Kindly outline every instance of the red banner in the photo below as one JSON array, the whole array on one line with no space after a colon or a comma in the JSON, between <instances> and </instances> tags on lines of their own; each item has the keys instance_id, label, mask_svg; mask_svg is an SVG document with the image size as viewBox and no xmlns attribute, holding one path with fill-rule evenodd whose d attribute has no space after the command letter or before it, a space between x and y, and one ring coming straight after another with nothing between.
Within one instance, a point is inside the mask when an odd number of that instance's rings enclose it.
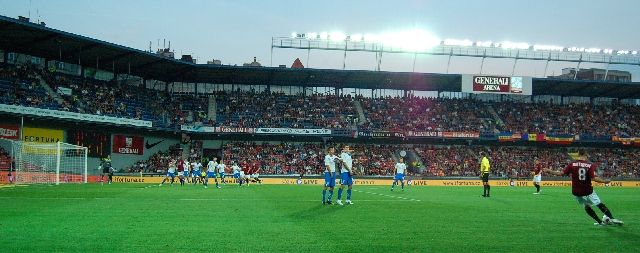
<instances>
[{"instance_id":1,"label":"red banner","mask_svg":"<svg viewBox=\"0 0 640 253\"><path fill-rule=\"evenodd\" d=\"M0 125L0 138L8 139L17 140L20 138L20 127L16 125Z\"/></svg>"},{"instance_id":2,"label":"red banner","mask_svg":"<svg viewBox=\"0 0 640 253\"><path fill-rule=\"evenodd\" d=\"M132 154L143 155L144 145L144 138L140 136L131 136L119 135L113 134L113 146L112 151L113 153L128 154Z\"/></svg>"}]
</instances>

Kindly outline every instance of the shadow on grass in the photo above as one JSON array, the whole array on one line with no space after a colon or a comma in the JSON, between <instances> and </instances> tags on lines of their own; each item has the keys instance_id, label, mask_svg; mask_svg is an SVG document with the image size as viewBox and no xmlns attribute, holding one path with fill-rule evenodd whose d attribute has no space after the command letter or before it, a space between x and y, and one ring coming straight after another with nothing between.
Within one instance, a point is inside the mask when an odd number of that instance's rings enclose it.
<instances>
[{"instance_id":1,"label":"shadow on grass","mask_svg":"<svg viewBox=\"0 0 640 253\"><path fill-rule=\"evenodd\" d=\"M322 217L329 216L338 211L340 207L335 205L323 205L319 203L315 204L310 208L291 213L289 217L294 220L307 221L310 219L316 219Z\"/></svg>"}]
</instances>

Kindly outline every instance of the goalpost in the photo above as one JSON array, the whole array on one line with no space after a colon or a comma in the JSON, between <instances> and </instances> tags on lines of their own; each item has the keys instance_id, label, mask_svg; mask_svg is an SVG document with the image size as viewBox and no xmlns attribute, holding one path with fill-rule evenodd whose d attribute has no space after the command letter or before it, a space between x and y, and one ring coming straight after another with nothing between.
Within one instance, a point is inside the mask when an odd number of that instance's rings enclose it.
<instances>
[{"instance_id":1,"label":"goalpost","mask_svg":"<svg viewBox=\"0 0 640 253\"><path fill-rule=\"evenodd\" d=\"M15 174L16 184L47 184L74 183L88 183L87 159L88 149L85 147L60 142L54 143L38 143L4 140L0 140L0 146L5 147L9 146L9 154L14 162L12 165L12 169Z\"/></svg>"}]
</instances>

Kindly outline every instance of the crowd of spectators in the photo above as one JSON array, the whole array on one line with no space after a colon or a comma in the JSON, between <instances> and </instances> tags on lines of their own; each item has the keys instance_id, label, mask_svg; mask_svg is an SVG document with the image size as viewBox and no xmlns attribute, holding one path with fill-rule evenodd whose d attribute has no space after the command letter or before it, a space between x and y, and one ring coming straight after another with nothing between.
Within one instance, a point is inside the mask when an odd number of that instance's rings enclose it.
<instances>
[{"instance_id":1,"label":"crowd of spectators","mask_svg":"<svg viewBox=\"0 0 640 253\"><path fill-rule=\"evenodd\" d=\"M225 143L224 150L224 159L227 164L230 162L237 162L243 167L254 169L260 169L261 174L291 174L320 175L325 171L324 160L326 152L322 144L318 143L280 143L280 144L244 142ZM366 175L377 175L388 176L393 175L394 171L393 146L387 145L372 145L356 144L351 146L354 170L357 174ZM340 155L342 145L336 149L336 155Z\"/></svg>"},{"instance_id":2,"label":"crowd of spectators","mask_svg":"<svg viewBox=\"0 0 640 253\"><path fill-rule=\"evenodd\" d=\"M209 125L229 127L262 127L356 129L363 131L441 131L464 132L490 132L505 131L517 133L534 133L603 136L640 136L640 106L626 105L615 102L609 105L579 104L557 104L546 102L531 103L519 102L485 102L472 99L451 99L418 97L410 95L406 97L384 97L372 98L316 94L302 95L287 95L283 93L266 91L216 92L217 117L213 121L208 120L208 97L189 94L177 94L128 84L122 81L107 81L47 71L30 64L16 65L2 63L0 67L0 103L153 121L155 126L167 126L187 123L202 122ZM358 122L359 116L356 108L359 101L363 110L364 122ZM61 88L71 92L60 92L60 99L49 91ZM495 115L490 112L489 108L495 108Z\"/></svg>"},{"instance_id":3,"label":"crowd of spectators","mask_svg":"<svg viewBox=\"0 0 640 253\"><path fill-rule=\"evenodd\" d=\"M461 146L455 145L349 144L352 150L353 169L357 175L376 176L392 176L395 172L395 164L398 159L397 150L413 151L422 162L423 166L413 166L409 173L416 176L437 177L479 177L479 164L481 151L487 153L491 164L492 177L520 179L529 178L535 167L535 161L538 160L544 169L561 170L571 159L573 151L566 148L551 148L504 146ZM256 171L263 175L322 175L325 169L324 160L326 149L322 143L312 143L230 142L222 146L222 160L227 166L228 171L235 162L247 170ZM609 178L640 178L640 152L632 149L588 149L589 160L599 164L597 174ZM164 173L168 164L171 159L180 159L183 151L177 143L166 151L156 153L146 160L138 161L125 171L129 172ZM191 146L192 148L188 162L202 161L204 166L209 157L201 157L197 149L202 147L202 142L194 141ZM344 144L338 144L336 150L338 157ZM0 149L0 161L4 153ZM337 170L341 169L338 163Z\"/></svg>"},{"instance_id":4,"label":"crowd of spectators","mask_svg":"<svg viewBox=\"0 0 640 253\"><path fill-rule=\"evenodd\" d=\"M140 160L133 164L133 165L126 169L126 172L133 173L164 173L167 171L168 165L171 160L177 160L181 158L182 154L182 150L179 143L174 145L170 146L168 150L164 151L160 151L152 155L146 160Z\"/></svg>"},{"instance_id":5,"label":"crowd of spectators","mask_svg":"<svg viewBox=\"0 0 640 253\"><path fill-rule=\"evenodd\" d=\"M0 148L0 171L9 171L7 170L11 169L11 164L12 160L10 155L8 151L1 147Z\"/></svg>"},{"instance_id":6,"label":"crowd of spectators","mask_svg":"<svg viewBox=\"0 0 640 253\"><path fill-rule=\"evenodd\" d=\"M260 92L250 91L238 91L232 93L220 92L216 95L217 107L217 125L232 127L267 127L310 128L331 128L335 129L350 128L357 116L352 97L315 94L306 96L298 95L287 95L283 93L264 91Z\"/></svg>"},{"instance_id":7,"label":"crowd of spectators","mask_svg":"<svg viewBox=\"0 0 640 253\"><path fill-rule=\"evenodd\" d=\"M2 64L0 70L0 91L2 94L0 97L0 103L7 104L58 110L61 107L50 94L48 94L44 88L40 86L37 76L35 67L31 65L22 65L18 66L14 65Z\"/></svg>"},{"instance_id":8,"label":"crowd of spectators","mask_svg":"<svg viewBox=\"0 0 640 253\"><path fill-rule=\"evenodd\" d=\"M594 136L612 135L625 136L638 136L640 133L640 107L620 104L606 105L576 104L561 105L557 104L545 103L502 102L493 104L496 111L504 123L502 130L506 131L526 133L565 134L588 134Z\"/></svg>"},{"instance_id":9,"label":"crowd of spectators","mask_svg":"<svg viewBox=\"0 0 640 253\"><path fill-rule=\"evenodd\" d=\"M399 131L411 130L416 131L442 131L465 132L476 132L493 131L493 119L486 111L482 102L466 99L450 99L436 98L414 97L410 96L405 98L397 97L375 98L360 98L360 99L367 122L359 127L363 130L376 130Z\"/></svg>"}]
</instances>

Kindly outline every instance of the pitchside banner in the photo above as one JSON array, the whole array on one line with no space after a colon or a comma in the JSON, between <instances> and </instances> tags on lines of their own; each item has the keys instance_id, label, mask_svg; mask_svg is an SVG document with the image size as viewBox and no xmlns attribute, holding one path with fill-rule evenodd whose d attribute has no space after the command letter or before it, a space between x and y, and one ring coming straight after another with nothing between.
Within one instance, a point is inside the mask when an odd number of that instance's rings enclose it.
<instances>
[{"instance_id":1,"label":"pitchside banner","mask_svg":"<svg viewBox=\"0 0 640 253\"><path fill-rule=\"evenodd\" d=\"M20 127L16 125L0 125L0 139L4 138L5 139L18 140L20 136Z\"/></svg>"},{"instance_id":2,"label":"pitchside banner","mask_svg":"<svg viewBox=\"0 0 640 253\"><path fill-rule=\"evenodd\" d=\"M116 135L115 133L113 136L113 145L112 152L115 153L126 154L130 154L143 155L144 145L144 138L140 136Z\"/></svg>"},{"instance_id":3,"label":"pitchside banner","mask_svg":"<svg viewBox=\"0 0 640 253\"><path fill-rule=\"evenodd\" d=\"M481 180L417 180L405 179L408 185L413 186L448 186L477 187L482 186ZM324 179L318 178L306 178L302 179L288 177L290 178L262 178L263 184L276 185L311 185L315 186L324 185ZM163 177L146 177L124 176L114 176L113 181L117 183L150 183L157 184L163 181ZM353 183L357 186L390 186L394 180L388 179L361 179L355 178ZM495 186L508 187L533 187L531 180L523 181L494 180L490 183ZM627 187L640 187L640 181L613 181L607 186L603 184L597 183L592 184L597 187L612 187L618 188ZM571 187L571 181L542 181L542 187ZM232 178L227 177L225 180L230 181Z\"/></svg>"},{"instance_id":4,"label":"pitchside banner","mask_svg":"<svg viewBox=\"0 0 640 253\"><path fill-rule=\"evenodd\" d=\"M23 136L23 142L48 143L53 143L62 142L64 134L63 130L39 128L24 127L23 130L24 131Z\"/></svg>"},{"instance_id":5,"label":"pitchside banner","mask_svg":"<svg viewBox=\"0 0 640 253\"><path fill-rule=\"evenodd\" d=\"M462 92L473 93L488 93L503 94L526 95L532 95L532 77L512 76L514 77L504 76L480 75L462 75Z\"/></svg>"}]
</instances>

